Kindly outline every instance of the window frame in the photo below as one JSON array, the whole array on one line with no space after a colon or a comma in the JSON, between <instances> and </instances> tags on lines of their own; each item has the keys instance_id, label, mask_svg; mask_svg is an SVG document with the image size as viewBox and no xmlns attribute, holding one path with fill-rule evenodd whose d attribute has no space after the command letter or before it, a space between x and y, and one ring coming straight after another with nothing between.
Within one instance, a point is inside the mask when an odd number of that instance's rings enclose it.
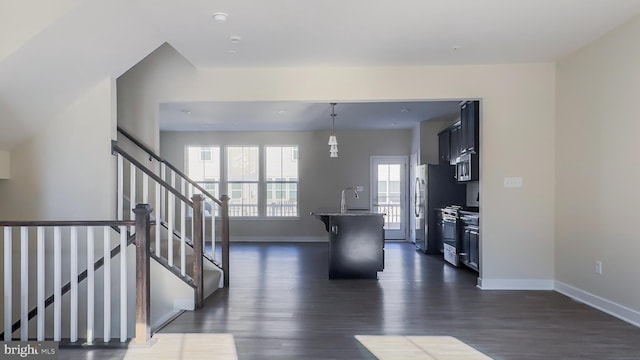
<instances>
[{"instance_id":1,"label":"window frame","mask_svg":"<svg viewBox=\"0 0 640 360\"><path fill-rule=\"evenodd\" d=\"M224 186L229 193L227 194L230 198L229 203L229 215L230 219L256 219L262 217L261 210L261 199L262 193L260 183L261 185L263 166L261 156L262 146L253 144L235 145L237 144L229 144L221 146L224 148L224 156L223 154L224 161L222 165L225 171L221 175L223 178ZM258 152L257 157L258 165L257 163L258 168L257 181L229 181L229 148L257 148ZM249 184L256 184L256 215L245 215L243 210L241 215L232 215L231 207L233 206L231 202L233 199L230 188L232 184L238 184L242 185Z\"/></svg>"},{"instance_id":2,"label":"window frame","mask_svg":"<svg viewBox=\"0 0 640 360\"><path fill-rule=\"evenodd\" d=\"M232 194L230 188L231 184L257 184L256 188L257 196L257 211L256 215L240 215L232 216L230 210L230 219L235 220L295 220L300 219L300 146L297 144L264 144L260 145L252 144L224 144L220 143L207 145L197 144L189 144L185 145L185 168L187 175L189 172L189 147L210 148L219 148L219 157L218 162L220 167L219 171L220 177L219 181L195 181L199 184L204 187L204 184L212 184L217 185L218 194L211 194L218 197L225 193L232 199ZM258 148L258 181L230 181L228 172L229 160L229 148ZM290 147L296 149L292 152L291 160L296 160L298 164L297 172L295 180L289 180L267 181L267 149L271 147L282 148ZM277 193L281 192L285 198L290 198L293 191L290 184L295 184L295 215L290 216L274 215L268 215L268 210L269 202L267 192L268 183L272 185L272 201L277 199ZM276 190L277 184L286 184L285 188L281 190ZM201 156L202 151L198 151L198 160L202 161ZM214 215L219 218L220 212L217 208ZM210 153L213 159L213 152Z\"/></svg>"},{"instance_id":3,"label":"window frame","mask_svg":"<svg viewBox=\"0 0 640 360\"><path fill-rule=\"evenodd\" d=\"M264 165L262 174L264 187L264 204L262 207L264 217L270 219L295 219L300 218L299 185L299 170L300 166L299 145L295 144L265 144L263 147L263 154L262 156ZM267 180L267 165L268 167L267 152L267 148L293 148L292 152L291 159L297 161L296 175L295 180L285 180L281 177L275 178L281 180ZM278 197L278 193L282 193L285 199L290 197L290 184L296 184L295 210L295 215L288 216L280 215L269 215L269 205L267 202L268 196L266 195L268 188L268 184L274 185L272 188L272 200L280 200ZM284 189L277 190L277 184L281 184L286 185ZM285 158L281 157L281 161Z\"/></svg>"}]
</instances>

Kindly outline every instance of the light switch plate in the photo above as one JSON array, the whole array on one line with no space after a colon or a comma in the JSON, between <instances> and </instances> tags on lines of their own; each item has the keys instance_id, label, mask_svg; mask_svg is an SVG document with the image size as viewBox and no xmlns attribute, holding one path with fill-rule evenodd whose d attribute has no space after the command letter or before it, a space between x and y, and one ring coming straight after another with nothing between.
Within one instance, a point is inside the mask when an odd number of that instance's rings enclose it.
<instances>
[{"instance_id":1,"label":"light switch plate","mask_svg":"<svg viewBox=\"0 0 640 360\"><path fill-rule=\"evenodd\" d=\"M505 177L504 180L504 187L509 188L521 188L523 185L523 178L521 177Z\"/></svg>"},{"instance_id":2,"label":"light switch plate","mask_svg":"<svg viewBox=\"0 0 640 360\"><path fill-rule=\"evenodd\" d=\"M364 191L364 187L362 186L356 186L356 191L360 192Z\"/></svg>"}]
</instances>

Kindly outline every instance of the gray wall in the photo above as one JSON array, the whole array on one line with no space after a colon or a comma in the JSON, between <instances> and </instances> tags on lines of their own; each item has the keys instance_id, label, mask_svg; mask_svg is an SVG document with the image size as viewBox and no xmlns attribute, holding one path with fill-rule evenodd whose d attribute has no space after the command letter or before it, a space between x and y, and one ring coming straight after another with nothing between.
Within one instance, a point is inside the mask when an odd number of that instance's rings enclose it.
<instances>
[{"instance_id":1,"label":"gray wall","mask_svg":"<svg viewBox=\"0 0 640 360\"><path fill-rule=\"evenodd\" d=\"M316 208L339 208L341 189L348 186L363 186L365 190L359 200L349 198L349 205L360 207L369 207L370 169L370 155L408 155L411 149L411 130L371 130L367 131L337 131L340 153L338 158L329 158L328 131L304 132L259 132L255 133L237 132L160 132L160 147L161 155L179 168L184 169L186 145L299 145L299 187L300 217L295 219L279 220L231 220L232 240L311 241L326 240L327 235L323 223L308 214Z\"/></svg>"},{"instance_id":2,"label":"gray wall","mask_svg":"<svg viewBox=\"0 0 640 360\"><path fill-rule=\"evenodd\" d=\"M139 76L130 79L141 91L130 91L131 101L118 104L122 111L144 114L166 102L215 101L297 101L330 102L461 99L481 99L481 131L482 152L480 159L482 171L479 189L482 193L480 286L484 289L553 289L554 270L555 128L555 65L551 63L538 64L361 68L217 68L198 69L179 59L180 55L169 48L156 52L142 63ZM526 185L516 189L503 187L504 176L522 176ZM136 126L158 132L157 119L144 116L136 119L150 124Z\"/></svg>"}]
</instances>

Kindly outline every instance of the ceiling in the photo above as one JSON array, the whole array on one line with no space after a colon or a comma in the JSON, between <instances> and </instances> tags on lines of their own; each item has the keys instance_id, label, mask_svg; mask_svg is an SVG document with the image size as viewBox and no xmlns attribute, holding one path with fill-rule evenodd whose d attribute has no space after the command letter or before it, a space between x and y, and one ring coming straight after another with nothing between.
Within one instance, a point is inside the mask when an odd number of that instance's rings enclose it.
<instances>
[{"instance_id":1,"label":"ceiling","mask_svg":"<svg viewBox=\"0 0 640 360\"><path fill-rule=\"evenodd\" d=\"M161 130L168 131L307 131L331 128L331 107L329 103L283 102L198 102L196 103L173 103L160 105L159 120ZM424 102L410 102L340 103L335 106L335 129L406 129L412 127L421 121L459 113L459 101L426 101Z\"/></svg>"},{"instance_id":2,"label":"ceiling","mask_svg":"<svg viewBox=\"0 0 640 360\"><path fill-rule=\"evenodd\" d=\"M333 67L415 66L552 62L587 44L640 12L640 1L634 0L325 0L219 1L162 1L142 0L149 5L148 10L166 41L195 66L200 68ZM163 104L160 109L160 126L162 130L268 131L312 130L327 127L329 123L330 105L314 103L230 103L193 103ZM390 103L339 103L337 110L337 128L408 128L420 121L456 111L456 103ZM212 15L219 12L228 14L226 22L215 21ZM400 109L412 109L401 114Z\"/></svg>"},{"instance_id":3,"label":"ceiling","mask_svg":"<svg viewBox=\"0 0 640 360\"><path fill-rule=\"evenodd\" d=\"M12 31L0 31L0 149L11 149L36 133L104 79L117 78L164 43L168 43L197 68L230 68L387 67L552 62L569 54L640 14L640 0L268 0L64 0L48 3L44 10L34 14L33 1L3 0L0 9L0 22ZM323 122L329 111L329 104L227 104L192 104L192 121L213 129L218 114L242 114L225 119L239 129L258 128L272 122L272 129L312 128ZM357 118L366 118L369 127L396 121L399 127L404 126L404 117L376 119L367 108L361 117L346 104L338 104L337 126L356 126ZM290 123L268 113L274 109L286 109ZM184 108L188 104L167 104L164 116ZM228 20L222 24L212 19L215 12L227 12ZM374 113L394 113L393 103L383 103L391 109ZM418 114L417 105L412 104L411 116ZM175 117L176 125L187 122L182 118ZM233 36L239 36L240 42L231 42ZM434 116L420 113L420 117L429 118ZM253 115L245 111L256 109Z\"/></svg>"},{"instance_id":4,"label":"ceiling","mask_svg":"<svg viewBox=\"0 0 640 360\"><path fill-rule=\"evenodd\" d=\"M156 28L170 44L197 67L262 67L355 66L402 66L552 62L592 41L640 12L640 1L636 0L321 0L220 1L202 0L178 1L138 0L145 13L145 21L155 24ZM215 22L211 16L218 11L228 14L227 22ZM235 43L230 39L236 35L241 40Z\"/></svg>"}]
</instances>

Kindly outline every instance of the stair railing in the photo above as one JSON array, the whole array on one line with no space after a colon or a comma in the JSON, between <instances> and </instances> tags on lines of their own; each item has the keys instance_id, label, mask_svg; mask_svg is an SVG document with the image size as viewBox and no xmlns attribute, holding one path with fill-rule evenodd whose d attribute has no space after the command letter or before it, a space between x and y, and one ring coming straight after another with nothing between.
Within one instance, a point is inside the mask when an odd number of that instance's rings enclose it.
<instances>
[{"instance_id":1,"label":"stair railing","mask_svg":"<svg viewBox=\"0 0 640 360\"><path fill-rule=\"evenodd\" d=\"M149 235L151 207L145 203L135 207L135 220L113 221L0 221L3 239L4 283L4 304L3 315L4 331L1 336L5 342L17 339L21 341L51 339L61 342L65 330L71 343L79 342L79 331L84 328L84 339L89 344L93 343L99 330L96 326L97 299L95 289L97 277L95 273L98 267L95 259L102 247L103 264L102 275L103 284L112 284L112 253L116 242L121 249L118 255L119 265L119 303L120 326L118 330L112 323L112 285L104 286L102 313L102 336L105 343L110 342L112 334L119 333L120 343L128 340L130 319L128 318L129 300L127 282L129 274L127 255L128 240L126 227L135 226L136 259L135 264L136 279L135 342L146 343L150 340L149 246L150 240ZM86 324L79 324L79 301L86 301ZM53 326L47 327L45 308L53 303ZM69 292L69 308L63 312L63 295ZM69 286L62 286L63 270L68 273ZM86 291L81 291L78 285L85 277L87 281ZM113 238L113 226L121 229L117 240ZM29 318L36 318L35 330L29 327ZM46 298L45 291L47 286L53 289L53 295ZM63 315L70 325L63 330ZM19 271L19 282L14 280L14 271ZM19 297L19 308L14 309L13 304ZM35 247L35 265L30 262ZM29 307L35 306L37 310L29 312ZM14 251L14 245L19 245L19 251ZM19 329L19 337L12 337ZM52 333L47 333L47 328L52 328ZM35 286L29 282L35 278ZM35 270L35 277L29 274ZM86 268L82 273L79 268ZM14 317L19 321L13 322Z\"/></svg>"},{"instance_id":2,"label":"stair railing","mask_svg":"<svg viewBox=\"0 0 640 360\"><path fill-rule=\"evenodd\" d=\"M219 199L214 196L171 163L165 160L123 128L119 127L116 130L148 156L148 160L155 165L148 167L157 169L154 173L177 190L186 197L190 197L194 194L199 193L205 197L204 207L208 207L211 220L210 228L206 228L204 220L202 230L204 239L210 238L210 252L205 256L210 256L213 261L220 264L223 271L223 280L225 288L229 286L229 212L228 205L229 197L226 195L221 195ZM163 192L160 197L160 211L157 211L161 219L167 219L167 214L166 210L171 208L170 204L166 204L172 199L168 199ZM220 215L220 235L221 259L218 259L216 249L216 228L215 223L216 215ZM176 179L179 186L180 187L176 187Z\"/></svg>"},{"instance_id":3,"label":"stair railing","mask_svg":"<svg viewBox=\"0 0 640 360\"><path fill-rule=\"evenodd\" d=\"M158 258L165 259L168 267L177 269L181 276L195 288L194 301L196 308L201 308L204 297L203 265L204 255L203 227L204 219L203 205L204 197L200 194L194 194L190 200L184 195L122 149L121 149L115 141L112 145L112 152L117 156L118 178L118 194L117 198L118 218L126 217L122 210L125 206L124 178L128 175L129 181L129 198L135 200L141 197L143 202L147 201L164 206L165 219L156 219L155 226L155 237L153 241L152 254ZM187 221L191 221L190 232L191 245L193 249L193 266L188 270L187 265ZM142 178L142 187L141 194L137 194L138 178ZM150 198L150 187L154 187L155 199ZM161 251L165 240L166 252ZM167 201L162 204L162 193ZM166 220L166 229L160 224ZM174 235L178 227L180 236ZM178 244L177 254L173 249ZM223 209L227 204L226 200L223 204ZM164 241L162 234L166 234ZM179 258L175 262L174 258ZM162 211L158 210L156 214Z\"/></svg>"}]
</instances>

